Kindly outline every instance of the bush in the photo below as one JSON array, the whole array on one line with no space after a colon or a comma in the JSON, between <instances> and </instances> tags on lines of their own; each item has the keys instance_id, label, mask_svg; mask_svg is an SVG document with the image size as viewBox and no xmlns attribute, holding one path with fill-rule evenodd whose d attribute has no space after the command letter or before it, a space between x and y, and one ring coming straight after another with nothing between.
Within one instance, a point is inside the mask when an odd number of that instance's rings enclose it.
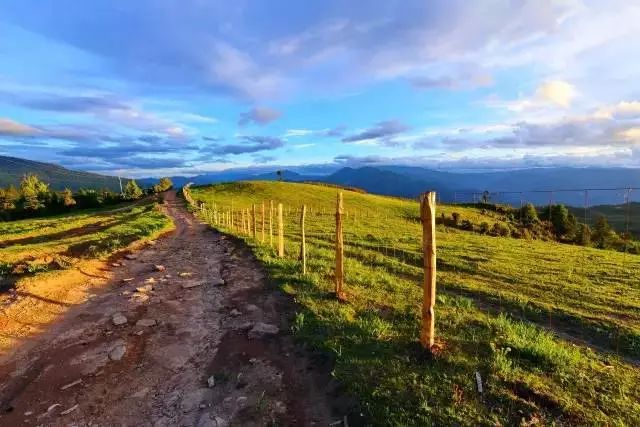
<instances>
[{"instance_id":1,"label":"bush","mask_svg":"<svg viewBox=\"0 0 640 427\"><path fill-rule=\"evenodd\" d=\"M459 226L460 229L464 230L473 231L474 228L472 223L468 220L462 220Z\"/></svg>"},{"instance_id":2,"label":"bush","mask_svg":"<svg viewBox=\"0 0 640 427\"><path fill-rule=\"evenodd\" d=\"M453 211L452 216L453 225L457 227L460 223L461 216L458 212L454 212Z\"/></svg>"},{"instance_id":3,"label":"bush","mask_svg":"<svg viewBox=\"0 0 640 427\"><path fill-rule=\"evenodd\" d=\"M510 235L511 231L508 225L502 223L496 222L492 227L489 234L493 236L498 236L505 237Z\"/></svg>"},{"instance_id":4,"label":"bush","mask_svg":"<svg viewBox=\"0 0 640 427\"><path fill-rule=\"evenodd\" d=\"M486 222L482 222L479 226L478 232L482 234L486 234L490 231L490 227L488 223Z\"/></svg>"}]
</instances>

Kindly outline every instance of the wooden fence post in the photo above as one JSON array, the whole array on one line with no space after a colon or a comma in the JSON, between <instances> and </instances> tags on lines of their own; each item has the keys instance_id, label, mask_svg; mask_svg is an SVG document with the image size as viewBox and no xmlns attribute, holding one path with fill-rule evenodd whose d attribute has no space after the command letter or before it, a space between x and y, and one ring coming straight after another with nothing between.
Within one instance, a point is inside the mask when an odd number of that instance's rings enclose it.
<instances>
[{"instance_id":1,"label":"wooden fence post","mask_svg":"<svg viewBox=\"0 0 640 427\"><path fill-rule=\"evenodd\" d=\"M306 209L306 205L302 206L300 222L301 224L301 250L300 257L302 264L302 271L303 275L306 275L306 253L305 230L305 223Z\"/></svg>"},{"instance_id":2,"label":"wooden fence post","mask_svg":"<svg viewBox=\"0 0 640 427\"><path fill-rule=\"evenodd\" d=\"M284 256L284 236L283 213L283 208L282 203L278 203L278 208L277 206L278 212L278 256L283 259Z\"/></svg>"},{"instance_id":3,"label":"wooden fence post","mask_svg":"<svg viewBox=\"0 0 640 427\"><path fill-rule=\"evenodd\" d=\"M274 208L273 204L273 200L270 200L269 215L269 232L270 246L273 247L273 212Z\"/></svg>"},{"instance_id":4,"label":"wooden fence post","mask_svg":"<svg viewBox=\"0 0 640 427\"><path fill-rule=\"evenodd\" d=\"M247 224L246 213L246 209L242 209L242 230L243 234L247 234Z\"/></svg>"},{"instance_id":5,"label":"wooden fence post","mask_svg":"<svg viewBox=\"0 0 640 427\"><path fill-rule=\"evenodd\" d=\"M342 216L344 212L343 203L343 197L342 192L339 192L337 196L336 213L336 244L335 248L336 252L335 257L336 264L335 269L335 294L338 299L346 299L343 291L344 279L344 261L343 257L344 251Z\"/></svg>"},{"instance_id":6,"label":"wooden fence post","mask_svg":"<svg viewBox=\"0 0 640 427\"><path fill-rule=\"evenodd\" d=\"M265 204L263 200L261 207L261 243L265 244Z\"/></svg>"},{"instance_id":7,"label":"wooden fence post","mask_svg":"<svg viewBox=\"0 0 640 427\"><path fill-rule=\"evenodd\" d=\"M422 195L421 200L421 218L423 229L423 247L424 269L422 320L421 334L420 339L421 343L426 349L431 350L434 344L435 336L434 328L435 326L435 316L434 307L436 299L436 254L435 223L436 215L435 211L436 201L436 192L427 192Z\"/></svg>"},{"instance_id":8,"label":"wooden fence post","mask_svg":"<svg viewBox=\"0 0 640 427\"><path fill-rule=\"evenodd\" d=\"M257 239L257 211L256 204L253 204L252 207L253 231L253 238L256 239Z\"/></svg>"}]
</instances>

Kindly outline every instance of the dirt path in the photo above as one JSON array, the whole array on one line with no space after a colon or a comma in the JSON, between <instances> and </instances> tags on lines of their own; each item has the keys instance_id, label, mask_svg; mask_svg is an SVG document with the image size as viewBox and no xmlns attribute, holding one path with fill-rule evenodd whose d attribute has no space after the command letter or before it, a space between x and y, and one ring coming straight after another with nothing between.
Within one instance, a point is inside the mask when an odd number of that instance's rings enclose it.
<instances>
[{"instance_id":1,"label":"dirt path","mask_svg":"<svg viewBox=\"0 0 640 427\"><path fill-rule=\"evenodd\" d=\"M330 425L352 408L349 400L339 395L325 368L294 345L288 331L292 305L286 297L266 284L263 270L245 247L197 222L182 206L173 193L167 193L165 207L176 223L176 231L149 247L122 260L104 289L87 302L69 310L65 316L22 352L18 351L0 367L0 425L148 425L213 426L236 425Z\"/></svg>"}]
</instances>

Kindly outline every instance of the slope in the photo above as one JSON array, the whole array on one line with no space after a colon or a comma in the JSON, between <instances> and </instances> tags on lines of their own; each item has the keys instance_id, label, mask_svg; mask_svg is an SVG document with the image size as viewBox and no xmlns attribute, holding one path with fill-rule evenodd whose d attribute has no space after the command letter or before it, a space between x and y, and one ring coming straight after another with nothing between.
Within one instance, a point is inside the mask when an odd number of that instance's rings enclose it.
<instances>
[{"instance_id":1,"label":"slope","mask_svg":"<svg viewBox=\"0 0 640 427\"><path fill-rule=\"evenodd\" d=\"M0 156L0 187L4 187L10 185L18 186L22 178L26 174L35 174L42 180L50 184L50 187L55 190L62 190L66 188L77 190L81 188L108 189L114 191L120 191L120 185L117 177L107 176L85 172L70 170L57 165L12 157ZM123 179L123 187L127 181Z\"/></svg>"},{"instance_id":2,"label":"slope","mask_svg":"<svg viewBox=\"0 0 640 427\"><path fill-rule=\"evenodd\" d=\"M346 304L332 299L335 188L305 184L270 182L240 182L191 189L194 198L216 207L218 219L233 206L235 225L219 227L246 240L266 266L273 279L301 305L293 327L297 337L333 360L335 377L360 400L371 420L378 424L420 425L433 424L492 425L499 424L637 424L640 420L640 315L640 294L636 285L640 279L640 257L546 242L489 237L437 226L439 295L436 312L439 351L429 359L416 343L418 335L422 277L418 207L417 202L345 191ZM271 200L285 204L285 259L278 258L270 244L268 207L264 243L262 239L262 202ZM301 275L299 259L299 207L304 203L308 206L307 221L308 275ZM241 211L257 203L257 240L239 229ZM475 222L484 220L481 210L439 205L437 214L455 211ZM483 393L477 392L476 371L483 381Z\"/></svg>"}]
</instances>

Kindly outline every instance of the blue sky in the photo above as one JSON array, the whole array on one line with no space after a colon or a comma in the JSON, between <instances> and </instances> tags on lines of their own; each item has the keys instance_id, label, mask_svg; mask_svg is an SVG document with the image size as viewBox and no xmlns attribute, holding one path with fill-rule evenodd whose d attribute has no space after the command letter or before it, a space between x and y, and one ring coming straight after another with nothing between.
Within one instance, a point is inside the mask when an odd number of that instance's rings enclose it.
<instances>
[{"instance_id":1,"label":"blue sky","mask_svg":"<svg viewBox=\"0 0 640 427\"><path fill-rule=\"evenodd\" d=\"M246 166L367 165L396 163L447 169L481 169L560 165L640 167L640 2L631 1L534 0L438 1L389 0L331 1L93 0L0 0L0 154L54 162L70 168L133 176L186 175Z\"/></svg>"}]
</instances>

